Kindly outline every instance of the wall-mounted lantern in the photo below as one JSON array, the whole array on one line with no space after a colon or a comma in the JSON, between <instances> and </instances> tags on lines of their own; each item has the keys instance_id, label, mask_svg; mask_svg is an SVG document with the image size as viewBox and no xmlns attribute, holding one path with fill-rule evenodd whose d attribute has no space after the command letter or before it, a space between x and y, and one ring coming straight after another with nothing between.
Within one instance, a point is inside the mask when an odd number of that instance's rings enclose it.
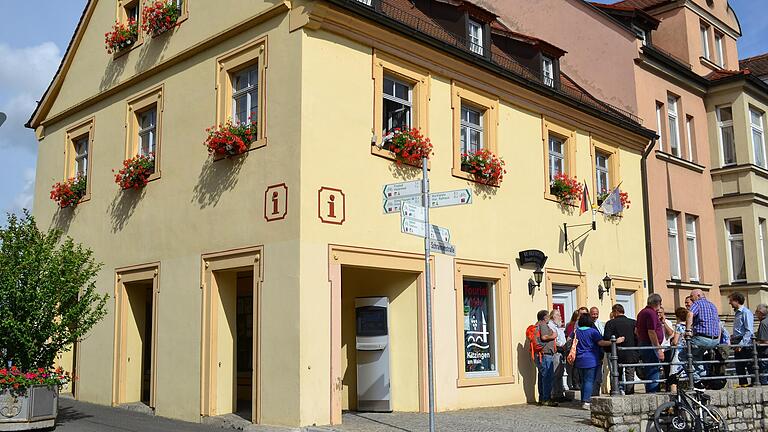
<instances>
[{"instance_id":1,"label":"wall-mounted lantern","mask_svg":"<svg viewBox=\"0 0 768 432\"><path fill-rule=\"evenodd\" d=\"M533 293L536 288L540 288L541 283L543 279L543 275L544 273L541 268L542 267L537 267L537 268L533 273L534 277L533 281L529 280L529 286L528 284L529 291L529 295L533 295Z\"/></svg>"},{"instance_id":2,"label":"wall-mounted lantern","mask_svg":"<svg viewBox=\"0 0 768 432\"><path fill-rule=\"evenodd\" d=\"M533 295L536 288L540 288L541 283L543 279L543 269L548 257L540 250L531 249L527 250L519 251L519 262L521 267L530 264L535 264L537 269L533 272L534 280L529 280L528 287L529 291L529 295Z\"/></svg>"},{"instance_id":3,"label":"wall-mounted lantern","mask_svg":"<svg viewBox=\"0 0 768 432\"><path fill-rule=\"evenodd\" d=\"M602 279L603 285L599 287L598 291L599 299L602 300L603 296L606 292L610 297L610 291L612 283L612 279L606 272L606 276Z\"/></svg>"}]
</instances>

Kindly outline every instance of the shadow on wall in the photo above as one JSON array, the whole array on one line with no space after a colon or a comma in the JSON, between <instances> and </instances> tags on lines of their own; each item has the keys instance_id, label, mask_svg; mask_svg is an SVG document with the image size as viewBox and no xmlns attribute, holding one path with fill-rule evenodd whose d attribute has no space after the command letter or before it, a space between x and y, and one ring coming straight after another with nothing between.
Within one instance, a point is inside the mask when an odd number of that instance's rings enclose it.
<instances>
[{"instance_id":1,"label":"shadow on wall","mask_svg":"<svg viewBox=\"0 0 768 432\"><path fill-rule=\"evenodd\" d=\"M406 164L399 164L393 161L389 166L389 170L392 176L402 181L408 181L422 178L422 170L420 167L416 167Z\"/></svg>"},{"instance_id":2,"label":"shadow on wall","mask_svg":"<svg viewBox=\"0 0 768 432\"><path fill-rule=\"evenodd\" d=\"M193 194L192 203L196 202L201 208L214 207L217 205L223 193L234 188L238 182L238 175L249 153L230 159L225 159L215 160L211 157L207 158L203 165L196 184L193 190Z\"/></svg>"},{"instance_id":3,"label":"shadow on wall","mask_svg":"<svg viewBox=\"0 0 768 432\"><path fill-rule=\"evenodd\" d=\"M109 61L105 70L99 86L100 91L106 90L114 86L124 71L127 61L127 53L117 58L112 59Z\"/></svg>"},{"instance_id":4,"label":"shadow on wall","mask_svg":"<svg viewBox=\"0 0 768 432\"><path fill-rule=\"evenodd\" d=\"M72 221L74 218L77 208L57 208L52 217L51 223L51 227L62 231L62 233L67 234Z\"/></svg>"},{"instance_id":5,"label":"shadow on wall","mask_svg":"<svg viewBox=\"0 0 768 432\"><path fill-rule=\"evenodd\" d=\"M472 182L474 189L474 195L483 199L489 199L496 195L498 191L498 187L488 185L481 183L476 182Z\"/></svg>"},{"instance_id":6,"label":"shadow on wall","mask_svg":"<svg viewBox=\"0 0 768 432\"><path fill-rule=\"evenodd\" d=\"M170 40L177 28L174 29L157 36L153 37L147 34L144 35L144 42L140 50L138 59L135 66L135 73L137 74L145 71L158 63Z\"/></svg>"},{"instance_id":7,"label":"shadow on wall","mask_svg":"<svg viewBox=\"0 0 768 432\"><path fill-rule=\"evenodd\" d=\"M519 343L517 349L517 354L519 373L524 394L527 402L531 403L536 401L536 392L537 370L531 358L530 348L528 348L527 343Z\"/></svg>"},{"instance_id":8,"label":"shadow on wall","mask_svg":"<svg viewBox=\"0 0 768 432\"><path fill-rule=\"evenodd\" d=\"M145 194L145 189L143 188L139 190L121 190L112 201L108 210L112 226L112 232L115 233L123 229L134 212L138 203Z\"/></svg>"}]
</instances>

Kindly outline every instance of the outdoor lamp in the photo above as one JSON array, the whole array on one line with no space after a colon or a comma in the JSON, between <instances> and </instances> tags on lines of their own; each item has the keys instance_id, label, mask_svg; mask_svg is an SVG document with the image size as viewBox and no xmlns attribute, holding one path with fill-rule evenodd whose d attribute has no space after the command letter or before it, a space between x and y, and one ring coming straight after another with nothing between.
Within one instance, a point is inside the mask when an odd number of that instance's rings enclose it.
<instances>
[{"instance_id":1,"label":"outdoor lamp","mask_svg":"<svg viewBox=\"0 0 768 432\"><path fill-rule=\"evenodd\" d=\"M610 276L606 273L606 276L602 279L603 285L604 286L599 287L598 292L600 300L604 299L603 298L603 294L607 292L609 296L610 294L610 289L612 284L612 280Z\"/></svg>"},{"instance_id":2,"label":"outdoor lamp","mask_svg":"<svg viewBox=\"0 0 768 432\"><path fill-rule=\"evenodd\" d=\"M529 295L533 295L535 288L540 287L543 277L543 272L541 268L542 267L537 267L533 274L534 274L534 281L529 281L528 287L529 289Z\"/></svg>"}]
</instances>

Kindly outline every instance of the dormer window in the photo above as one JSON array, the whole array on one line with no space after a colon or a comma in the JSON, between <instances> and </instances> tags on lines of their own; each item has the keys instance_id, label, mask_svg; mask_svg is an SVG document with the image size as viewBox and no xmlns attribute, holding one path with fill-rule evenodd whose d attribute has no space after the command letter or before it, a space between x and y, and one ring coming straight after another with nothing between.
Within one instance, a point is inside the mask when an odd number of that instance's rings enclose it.
<instances>
[{"instance_id":1,"label":"dormer window","mask_svg":"<svg viewBox=\"0 0 768 432\"><path fill-rule=\"evenodd\" d=\"M553 87L555 86L554 73L554 63L553 59L542 55L542 71L543 83L548 86Z\"/></svg>"},{"instance_id":2,"label":"dormer window","mask_svg":"<svg viewBox=\"0 0 768 432\"><path fill-rule=\"evenodd\" d=\"M468 24L469 46L470 50L474 53L480 55L484 55L483 36L483 28L482 24L470 19Z\"/></svg>"},{"instance_id":3,"label":"dormer window","mask_svg":"<svg viewBox=\"0 0 768 432\"><path fill-rule=\"evenodd\" d=\"M647 34L646 30L634 25L632 25L632 29L635 34L636 34L637 38L641 40L642 45L645 46L647 45Z\"/></svg>"}]
</instances>

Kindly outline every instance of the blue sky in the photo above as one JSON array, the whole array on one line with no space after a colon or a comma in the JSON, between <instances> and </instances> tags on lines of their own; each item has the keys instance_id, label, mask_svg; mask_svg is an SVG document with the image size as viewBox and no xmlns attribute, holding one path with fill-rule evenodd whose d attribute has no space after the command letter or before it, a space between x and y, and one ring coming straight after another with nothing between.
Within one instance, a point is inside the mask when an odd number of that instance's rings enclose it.
<instances>
[{"instance_id":1,"label":"blue sky","mask_svg":"<svg viewBox=\"0 0 768 432\"><path fill-rule=\"evenodd\" d=\"M8 120L0 128L0 155L6 163L0 174L0 213L17 212L22 208L31 208L37 145L33 132L23 127L55 72L80 17L86 0L26 0L22 1L0 0L0 14L4 19L0 31L0 112L8 113ZM744 35L739 42L740 58L752 56L768 51L768 20L765 14L766 0L729 0L739 17Z\"/></svg>"}]
</instances>

